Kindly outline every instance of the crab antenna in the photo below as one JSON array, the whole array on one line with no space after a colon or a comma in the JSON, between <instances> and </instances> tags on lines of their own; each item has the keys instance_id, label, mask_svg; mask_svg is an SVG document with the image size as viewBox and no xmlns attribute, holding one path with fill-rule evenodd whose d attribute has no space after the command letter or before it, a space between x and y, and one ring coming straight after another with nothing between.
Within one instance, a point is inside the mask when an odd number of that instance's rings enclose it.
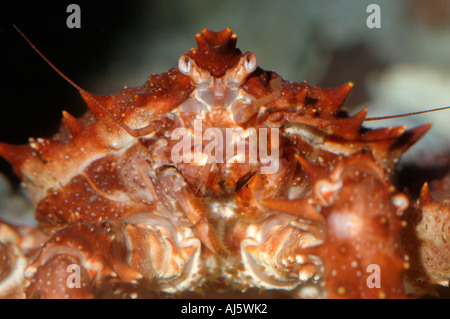
<instances>
[{"instance_id":1,"label":"crab antenna","mask_svg":"<svg viewBox=\"0 0 450 319\"><path fill-rule=\"evenodd\" d=\"M46 63L64 79L81 93L86 96L94 103L104 112L115 122L123 129L129 134L136 137L136 132L125 125L121 120L116 118L108 109L91 96L91 94L83 89L69 78L61 71L46 58L36 47L25 35L17 26L13 24L13 26L27 42L39 55Z\"/></svg>"},{"instance_id":2,"label":"crab antenna","mask_svg":"<svg viewBox=\"0 0 450 319\"><path fill-rule=\"evenodd\" d=\"M445 106L447 107L444 107L433 109L422 111L415 112L398 115L386 116L377 117L373 117L365 118L364 121L373 121L391 119L398 118L416 115L432 112L448 109L450 109L450 106Z\"/></svg>"}]
</instances>

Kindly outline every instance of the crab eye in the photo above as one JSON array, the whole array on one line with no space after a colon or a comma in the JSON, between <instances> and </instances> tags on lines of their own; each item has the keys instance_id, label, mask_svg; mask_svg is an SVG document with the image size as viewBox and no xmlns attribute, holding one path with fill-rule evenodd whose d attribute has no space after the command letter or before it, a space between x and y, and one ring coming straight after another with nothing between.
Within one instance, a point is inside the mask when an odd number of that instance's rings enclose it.
<instances>
[{"instance_id":1,"label":"crab eye","mask_svg":"<svg viewBox=\"0 0 450 319\"><path fill-rule=\"evenodd\" d=\"M249 54L248 52L244 58L244 66L245 70L248 74L253 72L256 68L257 67L257 63L256 56L252 53L250 52Z\"/></svg>"},{"instance_id":2,"label":"crab eye","mask_svg":"<svg viewBox=\"0 0 450 319\"><path fill-rule=\"evenodd\" d=\"M188 56L184 55L182 56L181 56L178 62L178 69L181 73L185 75L189 75L191 73L192 67L191 59Z\"/></svg>"}]
</instances>

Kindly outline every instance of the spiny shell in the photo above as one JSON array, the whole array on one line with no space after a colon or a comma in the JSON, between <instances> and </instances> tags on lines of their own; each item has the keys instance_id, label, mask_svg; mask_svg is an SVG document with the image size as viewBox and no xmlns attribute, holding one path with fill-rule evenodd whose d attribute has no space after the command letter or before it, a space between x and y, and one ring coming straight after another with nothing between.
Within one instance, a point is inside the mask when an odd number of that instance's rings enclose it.
<instances>
[{"instance_id":1,"label":"spiny shell","mask_svg":"<svg viewBox=\"0 0 450 319\"><path fill-rule=\"evenodd\" d=\"M162 74L150 76L144 85L107 96L100 96L79 90L90 110L79 120L64 111L61 131L51 139L36 139L25 145L17 146L0 143L0 155L10 161L31 195L39 225L52 235L26 273L30 283L26 293L33 297L97 297L117 283L129 292L142 288L166 292L197 291L209 282L219 282L217 290L259 288L293 290L307 282L323 283L327 297L405 297L402 281L405 257L400 250L400 216L409 201L391 186L396 164L402 154L428 130L429 124L407 131L405 126L366 130L363 126L366 109L350 117L341 107L354 84L350 83L335 89L321 89L308 84L285 81L277 74L257 67L256 58L250 51L244 54L235 47L237 38L229 28L216 33L205 29L196 37L198 46L181 57L177 66ZM196 136L196 120L203 125L200 134L213 127L218 133L230 128L280 130L279 138L270 141L270 147L277 149L277 170L271 174L263 174L266 163L260 159L255 163L236 163L228 156L224 162L204 163L177 162L170 156L176 145L171 133L182 128L185 135ZM52 271L58 273L64 282L68 276L64 271L71 263L81 266L81 290L71 290L50 279ZM371 290L364 283L363 273L373 263L382 267L382 290ZM350 226L342 226L342 216L351 218ZM202 139L200 147L202 152L209 144ZM50 282L50 288L41 285L43 281ZM366 245L364 252L356 247Z\"/></svg>"}]
</instances>

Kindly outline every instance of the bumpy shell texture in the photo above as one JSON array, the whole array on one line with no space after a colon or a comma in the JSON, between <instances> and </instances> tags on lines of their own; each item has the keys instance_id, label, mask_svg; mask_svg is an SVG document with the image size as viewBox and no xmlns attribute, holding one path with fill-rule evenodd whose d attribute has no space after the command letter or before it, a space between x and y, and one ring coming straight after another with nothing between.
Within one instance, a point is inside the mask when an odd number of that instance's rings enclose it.
<instances>
[{"instance_id":1,"label":"bumpy shell texture","mask_svg":"<svg viewBox=\"0 0 450 319\"><path fill-rule=\"evenodd\" d=\"M354 84L350 83L334 89L322 89L308 84L285 81L277 74L258 68L255 54L236 49L237 36L228 28L219 32L204 30L196 36L198 47L181 56L178 65L164 73L150 76L141 87L125 89L118 94L102 96L80 91L90 111L78 119L64 111L61 130L51 139L32 139L29 144L16 146L0 143L0 154L10 162L30 194L39 224L38 230L23 230L2 224L19 238L33 238L34 248L23 245L23 239L11 242L0 236L0 295L48 298L152 297L206 295L235 297L244 292L254 296L315 297L342 298L403 298L409 293L424 294L433 283L448 284L448 242L439 238L448 238L448 205L443 208L423 194L420 204L410 209L409 198L393 186L396 165L402 154L430 128L428 124L407 131L405 126L374 129L363 128L366 109L350 117L341 107ZM417 217L422 208L423 222L408 223L403 213L411 220ZM443 229L444 235L435 239L434 229ZM433 227L423 232L424 223Z\"/></svg>"}]
</instances>

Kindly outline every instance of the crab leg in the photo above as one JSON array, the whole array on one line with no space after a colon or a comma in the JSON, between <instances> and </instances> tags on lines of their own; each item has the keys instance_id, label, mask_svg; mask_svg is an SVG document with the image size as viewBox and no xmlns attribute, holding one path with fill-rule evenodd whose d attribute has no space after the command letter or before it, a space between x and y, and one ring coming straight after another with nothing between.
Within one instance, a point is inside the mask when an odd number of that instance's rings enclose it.
<instances>
[{"instance_id":1,"label":"crab leg","mask_svg":"<svg viewBox=\"0 0 450 319\"><path fill-rule=\"evenodd\" d=\"M27 258L16 245L8 244L0 242L0 299L11 298L25 298L22 288L24 280L23 273L27 263Z\"/></svg>"},{"instance_id":2,"label":"crab leg","mask_svg":"<svg viewBox=\"0 0 450 319\"><path fill-rule=\"evenodd\" d=\"M14 226L0 220L0 299L11 298L24 298L23 288L25 279L24 274L25 269L28 264L30 259L34 256L40 247L39 245L47 239L47 236L37 229L26 226Z\"/></svg>"},{"instance_id":3,"label":"crab leg","mask_svg":"<svg viewBox=\"0 0 450 319\"><path fill-rule=\"evenodd\" d=\"M26 289L27 297L36 298L75 298L110 297L120 294L124 297L139 297L138 290L147 289L152 291L173 293L182 290L188 290L202 280L199 271L202 266L199 259L201 243L195 238L189 228L178 226L151 213L141 213L134 215L125 221L119 219L75 224L56 233L43 247L40 256L26 269L25 276L31 283Z\"/></svg>"},{"instance_id":4,"label":"crab leg","mask_svg":"<svg viewBox=\"0 0 450 319\"><path fill-rule=\"evenodd\" d=\"M161 192L163 187L163 192L173 198L180 207L182 211L184 211L189 221L194 227L194 232L206 247L212 252L221 256L227 255L227 250L217 236L208 219L206 213L206 209L200 198L196 196L181 174L173 167L165 166L160 169L156 172L157 180L160 185L156 186L157 192Z\"/></svg>"},{"instance_id":5,"label":"crab leg","mask_svg":"<svg viewBox=\"0 0 450 319\"><path fill-rule=\"evenodd\" d=\"M301 220L295 217L284 214L279 214L259 223L253 224L247 228L246 237L241 243L241 255L246 271L252 277L250 285L270 289L293 289L309 280L317 280L317 276L321 265L321 260L315 256L298 253L299 248L313 246L321 244L325 239L325 228L323 224Z\"/></svg>"}]
</instances>

